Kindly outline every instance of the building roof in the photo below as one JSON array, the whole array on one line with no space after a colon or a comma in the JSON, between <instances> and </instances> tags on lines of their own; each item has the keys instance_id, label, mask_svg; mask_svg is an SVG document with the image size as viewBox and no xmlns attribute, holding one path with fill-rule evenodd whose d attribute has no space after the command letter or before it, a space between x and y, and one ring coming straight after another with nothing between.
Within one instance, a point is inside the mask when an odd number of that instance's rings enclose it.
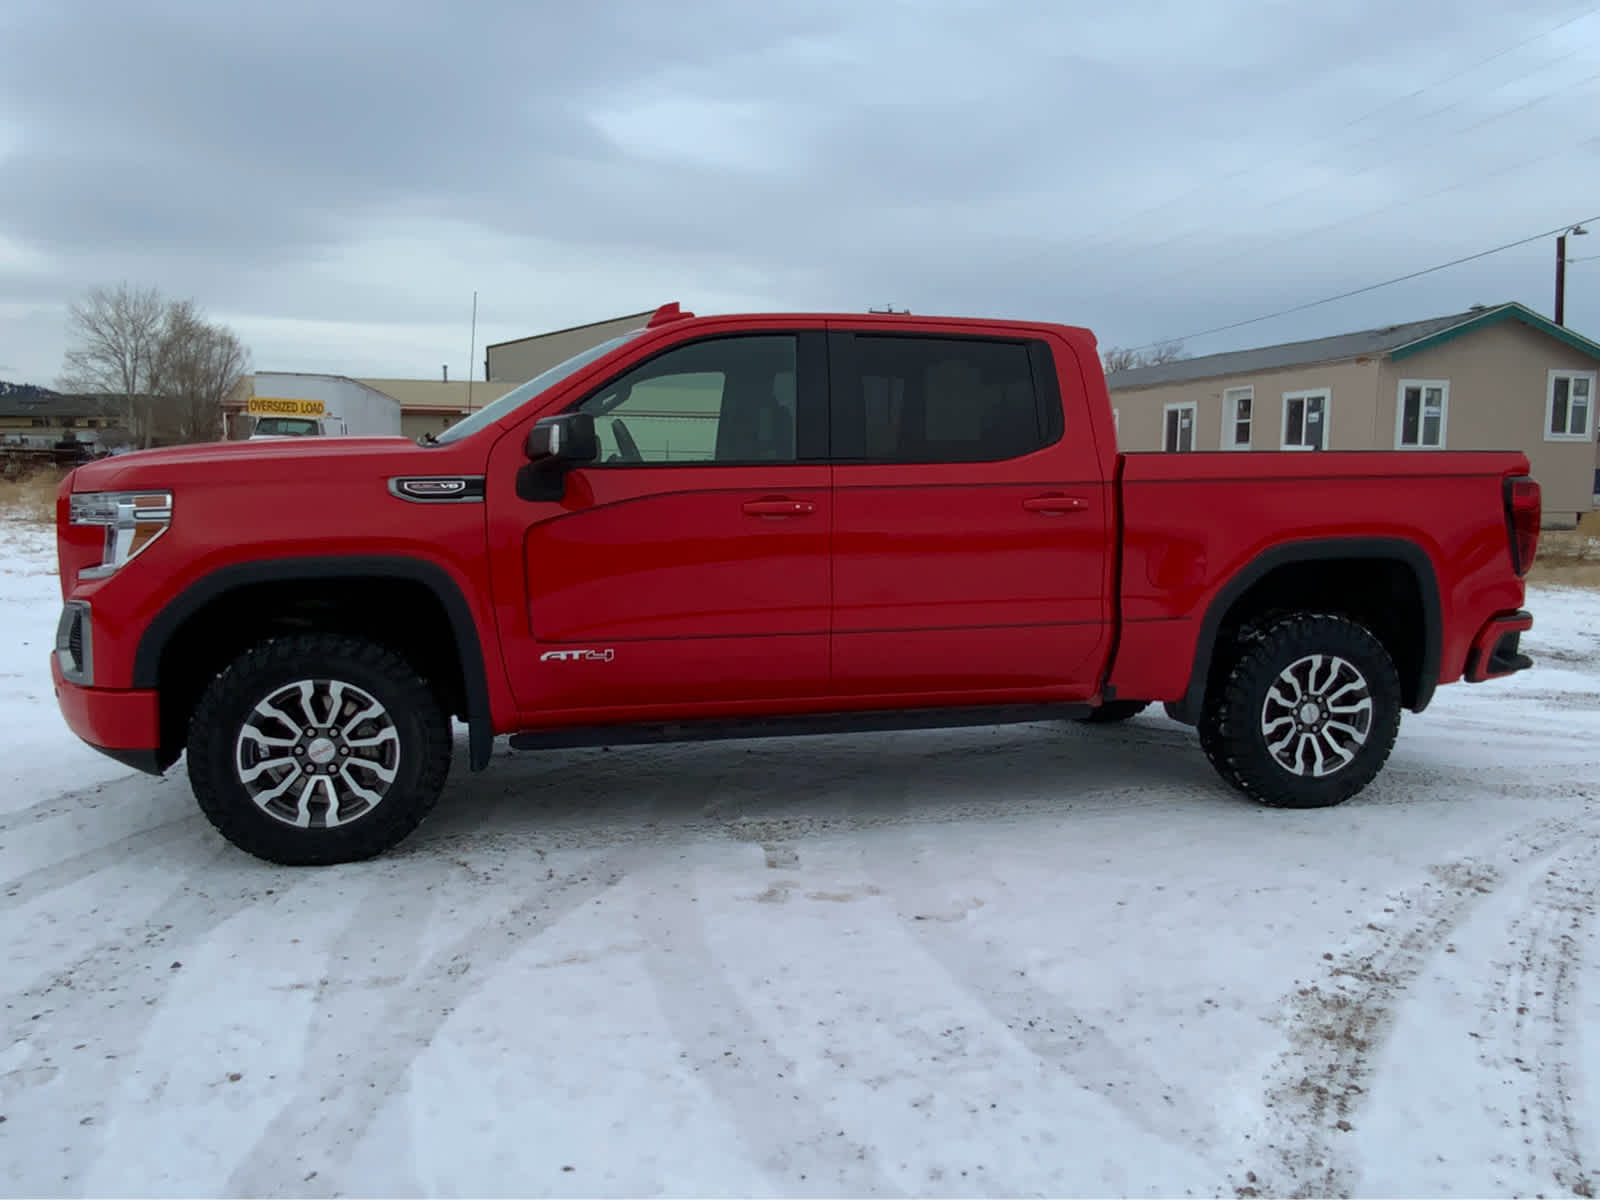
<instances>
[{"instance_id":1,"label":"building roof","mask_svg":"<svg viewBox=\"0 0 1600 1200\"><path fill-rule=\"evenodd\" d=\"M98 417L115 417L125 414L125 403L122 398L96 395L47 393L35 392L31 394L0 394L0 417L13 418L39 418L50 419Z\"/></svg>"},{"instance_id":2,"label":"building roof","mask_svg":"<svg viewBox=\"0 0 1600 1200\"><path fill-rule=\"evenodd\" d=\"M535 341L550 337L613 324L619 322L633 320L648 320L661 306L636 313L625 314L542 333L485 345L485 351L526 342Z\"/></svg>"},{"instance_id":3,"label":"building roof","mask_svg":"<svg viewBox=\"0 0 1600 1200\"><path fill-rule=\"evenodd\" d=\"M1460 313L1304 341L1183 359L1111 373L1107 377L1108 390L1122 390L1358 358L1383 356L1399 359L1506 320L1515 320L1555 338L1596 359L1600 359L1600 344L1550 321L1520 303L1510 302L1490 307L1479 307Z\"/></svg>"}]
</instances>

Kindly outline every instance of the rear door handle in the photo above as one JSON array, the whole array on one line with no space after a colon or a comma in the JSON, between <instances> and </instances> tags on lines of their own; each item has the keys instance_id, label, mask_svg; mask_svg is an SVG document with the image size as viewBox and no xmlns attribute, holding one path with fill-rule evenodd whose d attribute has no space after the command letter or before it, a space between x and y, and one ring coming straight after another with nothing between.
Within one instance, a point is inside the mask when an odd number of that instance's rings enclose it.
<instances>
[{"instance_id":1,"label":"rear door handle","mask_svg":"<svg viewBox=\"0 0 1600 1200\"><path fill-rule=\"evenodd\" d=\"M1025 499L1021 504L1026 511L1057 515L1087 511L1088 502L1082 498L1057 495L1047 495Z\"/></svg>"},{"instance_id":2,"label":"rear door handle","mask_svg":"<svg viewBox=\"0 0 1600 1200\"><path fill-rule=\"evenodd\" d=\"M741 510L748 515L771 517L784 517L808 515L814 513L815 507L813 502L774 497L744 502Z\"/></svg>"}]
</instances>

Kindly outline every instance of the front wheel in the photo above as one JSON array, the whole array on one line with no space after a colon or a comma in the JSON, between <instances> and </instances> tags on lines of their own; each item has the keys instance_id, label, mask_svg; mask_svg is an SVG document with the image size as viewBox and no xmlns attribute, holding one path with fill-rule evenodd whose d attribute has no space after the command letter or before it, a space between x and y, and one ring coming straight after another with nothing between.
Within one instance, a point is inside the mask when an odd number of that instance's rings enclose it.
<instances>
[{"instance_id":1,"label":"front wheel","mask_svg":"<svg viewBox=\"0 0 1600 1200\"><path fill-rule=\"evenodd\" d=\"M430 687L404 659L383 647L351 637L315 633L272 639L244 653L215 678L197 706L187 745L188 775L200 808L226 839L250 854L282 865L320 865L371 858L406 838L433 809L448 773L452 751L449 723Z\"/></svg>"},{"instance_id":2,"label":"front wheel","mask_svg":"<svg viewBox=\"0 0 1600 1200\"><path fill-rule=\"evenodd\" d=\"M1398 732L1402 701L1400 679L1388 651L1367 628L1346 618L1327 615L1299 614L1278 618L1247 640L1201 720L1201 746L1222 777L1261 803L1294 809L1337 805L1363 789L1385 764Z\"/></svg>"}]
</instances>

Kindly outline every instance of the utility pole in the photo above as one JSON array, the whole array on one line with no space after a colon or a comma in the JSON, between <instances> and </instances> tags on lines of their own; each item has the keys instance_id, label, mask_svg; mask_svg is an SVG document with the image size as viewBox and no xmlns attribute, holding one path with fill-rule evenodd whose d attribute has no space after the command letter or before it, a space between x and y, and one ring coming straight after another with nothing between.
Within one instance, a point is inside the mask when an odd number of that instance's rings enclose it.
<instances>
[{"instance_id":1,"label":"utility pole","mask_svg":"<svg viewBox=\"0 0 1600 1200\"><path fill-rule=\"evenodd\" d=\"M1572 226L1558 235L1556 243L1555 302L1554 311L1554 323L1558 326L1564 326L1564 308L1566 249L1566 239L1568 235L1578 236L1587 234L1588 230L1580 224Z\"/></svg>"}]
</instances>

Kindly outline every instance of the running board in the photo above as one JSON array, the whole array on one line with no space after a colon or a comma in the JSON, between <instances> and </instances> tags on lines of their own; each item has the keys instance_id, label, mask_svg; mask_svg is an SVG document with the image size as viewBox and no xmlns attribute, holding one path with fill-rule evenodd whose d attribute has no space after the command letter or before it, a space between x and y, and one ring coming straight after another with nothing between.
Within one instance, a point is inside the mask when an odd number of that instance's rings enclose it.
<instances>
[{"instance_id":1,"label":"running board","mask_svg":"<svg viewBox=\"0 0 1600 1200\"><path fill-rule=\"evenodd\" d=\"M519 751L624 746L722 740L778 738L947 729L1022 724L1083 718L1093 711L1092 705L1077 703L1044 704L854 712L737 719L710 719L656 724L584 726L520 732L509 736L509 746Z\"/></svg>"}]
</instances>

